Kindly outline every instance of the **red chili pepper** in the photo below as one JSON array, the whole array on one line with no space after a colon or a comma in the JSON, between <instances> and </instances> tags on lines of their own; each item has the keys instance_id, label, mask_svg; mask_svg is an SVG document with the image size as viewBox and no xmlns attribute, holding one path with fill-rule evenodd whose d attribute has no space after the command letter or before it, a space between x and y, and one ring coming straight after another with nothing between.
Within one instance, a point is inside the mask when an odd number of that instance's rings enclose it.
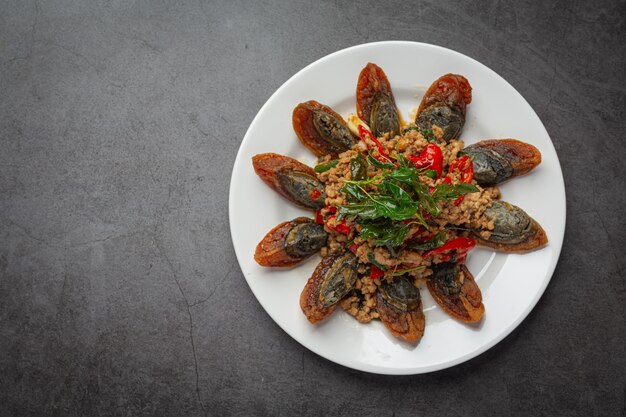
<instances>
[{"instance_id":1,"label":"red chili pepper","mask_svg":"<svg viewBox=\"0 0 626 417\"><path fill-rule=\"evenodd\" d=\"M469 156L465 155L452 161L449 167L449 172L458 169L462 175L462 182L467 183L471 182L474 173L473 166L473 162Z\"/></svg>"},{"instance_id":2,"label":"red chili pepper","mask_svg":"<svg viewBox=\"0 0 626 417\"><path fill-rule=\"evenodd\" d=\"M336 225L334 229L338 232L343 234L347 235L350 233L351 229L346 223L345 220L342 220L341 222Z\"/></svg>"},{"instance_id":3,"label":"red chili pepper","mask_svg":"<svg viewBox=\"0 0 626 417\"><path fill-rule=\"evenodd\" d=\"M350 233L351 229L347 224L345 220L343 220L334 226L329 225L328 222L331 219L337 218L336 217L337 208L333 206L329 206L331 207L327 207L328 213L334 213L326 217L325 222L323 219L323 223L326 223L325 226L331 230L334 230L340 233L347 235Z\"/></svg>"},{"instance_id":4,"label":"red chili pepper","mask_svg":"<svg viewBox=\"0 0 626 417\"><path fill-rule=\"evenodd\" d=\"M437 172L437 178L441 177L443 164L443 156L440 147L433 143L429 143L424 149L419 156L412 156L408 158L417 168L422 168L429 167Z\"/></svg>"},{"instance_id":5,"label":"red chili pepper","mask_svg":"<svg viewBox=\"0 0 626 417\"><path fill-rule=\"evenodd\" d=\"M391 160L387 151L385 147L374 137L372 133L363 127L364 126L359 125L358 128L360 139L364 141L367 145L366 139L370 140L374 143L378 150L381 156L387 159L381 162L388 162Z\"/></svg>"},{"instance_id":6,"label":"red chili pepper","mask_svg":"<svg viewBox=\"0 0 626 417\"><path fill-rule=\"evenodd\" d=\"M449 173L444 182L451 184L451 180L449 178L450 173L454 170L458 170L461 174L462 178L461 179L463 183L469 183L472 181L474 173L473 166L473 162L470 157L466 155L452 161L449 167ZM464 196L460 196L454 201L454 205L457 206L464 200Z\"/></svg>"},{"instance_id":7,"label":"red chili pepper","mask_svg":"<svg viewBox=\"0 0 626 417\"><path fill-rule=\"evenodd\" d=\"M316 200L320 198L322 194L320 190L316 189L312 189L309 194L312 200Z\"/></svg>"},{"instance_id":8,"label":"red chili pepper","mask_svg":"<svg viewBox=\"0 0 626 417\"><path fill-rule=\"evenodd\" d=\"M455 254L451 253L449 254L440 254L440 260L443 262L448 262L452 260L454 258Z\"/></svg>"},{"instance_id":9,"label":"red chili pepper","mask_svg":"<svg viewBox=\"0 0 626 417\"><path fill-rule=\"evenodd\" d=\"M373 264L371 264L370 269L370 278L373 280L380 278L383 276L384 276L384 271L383 271L375 265Z\"/></svg>"},{"instance_id":10,"label":"red chili pepper","mask_svg":"<svg viewBox=\"0 0 626 417\"><path fill-rule=\"evenodd\" d=\"M322 215L321 213L321 209L319 209L316 211L316 215L315 220L317 224L324 224L324 220Z\"/></svg>"},{"instance_id":11,"label":"red chili pepper","mask_svg":"<svg viewBox=\"0 0 626 417\"><path fill-rule=\"evenodd\" d=\"M468 253L464 253L460 255L457 255L456 262L462 264L466 262L467 254Z\"/></svg>"},{"instance_id":12,"label":"red chili pepper","mask_svg":"<svg viewBox=\"0 0 626 417\"><path fill-rule=\"evenodd\" d=\"M459 237L447 242L443 245L441 247L430 250L424 253L424 257L431 255L437 254L441 254L443 252L451 250L456 250L456 254L457 258L463 258L467 253L471 249L475 246L475 241L469 238ZM444 261L449 261L454 256L451 254L445 254L449 256L442 256Z\"/></svg>"},{"instance_id":13,"label":"red chili pepper","mask_svg":"<svg viewBox=\"0 0 626 417\"><path fill-rule=\"evenodd\" d=\"M355 254L356 254L358 247L358 245L354 243L350 245L349 245L348 249Z\"/></svg>"}]
</instances>

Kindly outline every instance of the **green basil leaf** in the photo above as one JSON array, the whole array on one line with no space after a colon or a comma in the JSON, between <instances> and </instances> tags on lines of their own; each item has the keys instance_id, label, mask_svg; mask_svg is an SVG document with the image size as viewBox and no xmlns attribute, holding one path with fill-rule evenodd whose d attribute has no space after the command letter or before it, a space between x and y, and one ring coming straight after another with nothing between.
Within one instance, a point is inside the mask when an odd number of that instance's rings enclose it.
<instances>
[{"instance_id":1,"label":"green basil leaf","mask_svg":"<svg viewBox=\"0 0 626 417\"><path fill-rule=\"evenodd\" d=\"M379 190L381 190L400 202L407 203L413 203L411 196L403 189L399 186L392 182L388 181L382 181L378 186Z\"/></svg>"},{"instance_id":2,"label":"green basil leaf","mask_svg":"<svg viewBox=\"0 0 626 417\"><path fill-rule=\"evenodd\" d=\"M396 224L388 229L377 239L373 243L378 246L386 245L390 251L395 247L401 246L408 235L409 229L407 225L400 224Z\"/></svg>"},{"instance_id":3,"label":"green basil leaf","mask_svg":"<svg viewBox=\"0 0 626 417\"><path fill-rule=\"evenodd\" d=\"M414 168L400 167L390 172L387 176L387 178L392 179L401 183L408 185L412 185L413 181L415 181L419 172Z\"/></svg>"},{"instance_id":4,"label":"green basil leaf","mask_svg":"<svg viewBox=\"0 0 626 417\"><path fill-rule=\"evenodd\" d=\"M360 201L367 198L367 195L364 190L360 185L352 183L347 183L342 187L341 191L347 195L348 197L354 199L352 200Z\"/></svg>"},{"instance_id":5,"label":"green basil leaf","mask_svg":"<svg viewBox=\"0 0 626 417\"><path fill-rule=\"evenodd\" d=\"M455 189L459 192L466 194L476 192L480 191L479 190L477 186L473 184L469 183L461 183L455 185Z\"/></svg>"},{"instance_id":6,"label":"green basil leaf","mask_svg":"<svg viewBox=\"0 0 626 417\"><path fill-rule=\"evenodd\" d=\"M362 227L360 234L361 237L365 239L375 239L373 244L380 246L384 245L390 247L396 247L402 245L410 229L410 226L402 223L394 223L387 219L378 219L373 221L365 220L361 221L360 223Z\"/></svg>"},{"instance_id":7,"label":"green basil leaf","mask_svg":"<svg viewBox=\"0 0 626 417\"><path fill-rule=\"evenodd\" d=\"M342 217L352 216L371 219L382 217L394 220L405 220L413 217L417 210L418 206L408 193L395 184L386 181L378 185L378 189L382 192L379 194L365 194L363 199L356 203L351 203L337 208ZM356 190L348 189L351 192Z\"/></svg>"},{"instance_id":8,"label":"green basil leaf","mask_svg":"<svg viewBox=\"0 0 626 417\"><path fill-rule=\"evenodd\" d=\"M375 205L370 202L364 203L356 203L338 207L338 219L342 219L348 217L359 217L365 219L375 219L381 217L381 214L379 210Z\"/></svg>"},{"instance_id":9,"label":"green basil leaf","mask_svg":"<svg viewBox=\"0 0 626 417\"><path fill-rule=\"evenodd\" d=\"M437 179L438 175L438 174L436 170L428 170L423 174L425 175L432 179Z\"/></svg>"},{"instance_id":10,"label":"green basil leaf","mask_svg":"<svg viewBox=\"0 0 626 417\"><path fill-rule=\"evenodd\" d=\"M356 157L351 159L350 164L350 169L352 180L358 181L362 181L367 179L367 163L364 157L359 153Z\"/></svg>"},{"instance_id":11,"label":"green basil leaf","mask_svg":"<svg viewBox=\"0 0 626 417\"><path fill-rule=\"evenodd\" d=\"M368 220L363 220L359 222L362 227L360 234L361 238L367 239L376 238L381 235L384 231L391 223L389 219L380 218L382 219Z\"/></svg>"},{"instance_id":12,"label":"green basil leaf","mask_svg":"<svg viewBox=\"0 0 626 417\"><path fill-rule=\"evenodd\" d=\"M384 271L385 271L389 268L381 264L375 260L375 257L373 252L369 252L367 255L369 262L376 266L380 269Z\"/></svg>"},{"instance_id":13,"label":"green basil leaf","mask_svg":"<svg viewBox=\"0 0 626 417\"><path fill-rule=\"evenodd\" d=\"M478 192L478 189L475 185L467 183L463 183L451 185L452 184L442 183L435 187L435 189L432 194L433 199L436 201L441 200L454 200L463 195L474 192Z\"/></svg>"},{"instance_id":14,"label":"green basil leaf","mask_svg":"<svg viewBox=\"0 0 626 417\"><path fill-rule=\"evenodd\" d=\"M319 164L314 167L314 170L319 173L322 173L329 170L334 167L339 163L339 159L335 159L330 161L326 163Z\"/></svg>"},{"instance_id":15,"label":"green basil leaf","mask_svg":"<svg viewBox=\"0 0 626 417\"><path fill-rule=\"evenodd\" d=\"M425 185L418 181L415 181L412 185L414 190L418 196L419 200L420 206L433 217L437 217L440 213L440 209L437 205L435 200L431 194L429 188Z\"/></svg>"},{"instance_id":16,"label":"green basil leaf","mask_svg":"<svg viewBox=\"0 0 626 417\"><path fill-rule=\"evenodd\" d=\"M368 153L367 159L373 166L377 168L388 169L394 169L395 165L393 163L380 161L373 157L371 149Z\"/></svg>"}]
</instances>

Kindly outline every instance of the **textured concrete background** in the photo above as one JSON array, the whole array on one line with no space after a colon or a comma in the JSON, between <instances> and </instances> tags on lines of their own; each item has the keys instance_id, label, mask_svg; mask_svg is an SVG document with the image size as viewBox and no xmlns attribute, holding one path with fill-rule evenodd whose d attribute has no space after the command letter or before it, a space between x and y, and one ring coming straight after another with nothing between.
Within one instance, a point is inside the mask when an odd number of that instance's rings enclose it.
<instances>
[{"instance_id":1,"label":"textured concrete background","mask_svg":"<svg viewBox=\"0 0 626 417\"><path fill-rule=\"evenodd\" d=\"M482 1L478 2L329 2L299 1L265 2L24 0L1 2L0 11L0 415L359 415L521 416L526 415L624 416L625 386L625 188L626 69L625 36L626 3L617 1L589 2ZM340 367L306 350L275 325L253 297L236 262L228 229L227 196L232 165L241 140L254 115L275 89L302 67L331 52L360 43L391 39L422 41L449 47L479 60L503 76L531 103L553 138L563 168L567 190L568 218L564 247L558 267L545 294L529 317L504 341L478 358L449 370L414 377L389 377L366 374Z\"/></svg>"}]
</instances>

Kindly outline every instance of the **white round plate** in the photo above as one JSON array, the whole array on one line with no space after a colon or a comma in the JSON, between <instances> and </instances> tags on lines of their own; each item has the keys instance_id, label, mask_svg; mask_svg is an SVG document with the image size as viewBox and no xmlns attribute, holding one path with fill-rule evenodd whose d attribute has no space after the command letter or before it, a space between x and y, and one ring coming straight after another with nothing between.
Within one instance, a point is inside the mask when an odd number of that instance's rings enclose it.
<instances>
[{"instance_id":1,"label":"white round plate","mask_svg":"<svg viewBox=\"0 0 626 417\"><path fill-rule=\"evenodd\" d=\"M565 189L558 158L549 136L535 112L520 94L498 74L473 59L448 49L423 43L391 41L360 45L333 53L304 68L281 86L261 108L244 137L233 168L229 200L230 228L236 254L243 273L255 296L274 321L291 336L310 350L336 363L359 370L383 374L418 374L446 368L468 360L487 350L508 335L528 314L542 295L554 271L562 245L565 225ZM421 290L426 318L425 333L419 344L413 345L393 337L378 320L362 325L339 308L329 319L318 325L309 324L299 306L299 294L321 258L315 256L299 266L289 269L261 268L253 259L255 247L268 231L281 222L313 214L290 203L265 185L254 172L250 158L257 154L271 152L289 156L313 166L317 160L299 141L292 127L292 111L299 102L316 100L331 107L344 117L355 110L355 91L359 72L369 62L376 63L384 70L391 84L397 104L407 121L411 110L416 108L429 85L443 73L463 74L473 86L473 97L467 112L467 121L461 137L467 145L483 139L514 138L533 144L542 152L543 161L533 172L501 185L502 199L520 206L543 226L549 239L548 247L526 254L503 254L480 248L473 250L468 257L468 265L482 291L486 314L478 325L467 325L449 317L436 305L426 289Z\"/></svg>"}]
</instances>

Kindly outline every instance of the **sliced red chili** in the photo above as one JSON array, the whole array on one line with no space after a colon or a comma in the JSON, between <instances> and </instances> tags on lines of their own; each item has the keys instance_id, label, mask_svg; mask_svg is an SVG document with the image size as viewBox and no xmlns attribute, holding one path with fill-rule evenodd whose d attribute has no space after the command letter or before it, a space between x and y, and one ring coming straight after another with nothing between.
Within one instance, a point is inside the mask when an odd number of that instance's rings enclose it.
<instances>
[{"instance_id":1,"label":"sliced red chili","mask_svg":"<svg viewBox=\"0 0 626 417\"><path fill-rule=\"evenodd\" d=\"M448 253L450 254L440 254L440 260L443 262L448 262L455 258L456 254L452 253Z\"/></svg>"},{"instance_id":2,"label":"sliced red chili","mask_svg":"<svg viewBox=\"0 0 626 417\"><path fill-rule=\"evenodd\" d=\"M343 220L337 223L333 226L329 225L328 221L337 217L336 214L330 214L332 215L326 217L325 222L325 224L328 229L336 231L343 234L347 235L349 234L351 230L350 226L348 226L345 220ZM336 208L330 206L329 211L329 212L334 213L336 213ZM335 211L331 210L330 209L335 209L333 210Z\"/></svg>"},{"instance_id":3,"label":"sliced red chili","mask_svg":"<svg viewBox=\"0 0 626 417\"><path fill-rule=\"evenodd\" d=\"M350 233L351 229L346 223L345 221L342 221L336 225L334 229L338 232L343 234L347 235Z\"/></svg>"},{"instance_id":4,"label":"sliced red chili","mask_svg":"<svg viewBox=\"0 0 626 417\"><path fill-rule=\"evenodd\" d=\"M384 276L384 271L383 271L375 265L371 263L370 268L370 277L373 281L374 280L383 276Z\"/></svg>"},{"instance_id":5,"label":"sliced red chili","mask_svg":"<svg viewBox=\"0 0 626 417\"><path fill-rule=\"evenodd\" d=\"M464 183L469 183L472 181L474 173L473 166L473 161L469 156L465 155L452 161L449 166L448 174L443 182L450 184L452 183L449 176L452 171L457 170L461 173L461 181ZM460 196L455 200L453 204L457 207L463 200L465 196Z\"/></svg>"},{"instance_id":6,"label":"sliced red chili","mask_svg":"<svg viewBox=\"0 0 626 417\"><path fill-rule=\"evenodd\" d=\"M467 254L468 253L464 253L460 255L457 254L456 261L456 263L461 263L461 264L466 262Z\"/></svg>"},{"instance_id":7,"label":"sliced red chili","mask_svg":"<svg viewBox=\"0 0 626 417\"><path fill-rule=\"evenodd\" d=\"M449 167L449 172L452 172L454 170L459 170L462 175L462 182L467 183L471 182L473 178L474 173L473 166L473 161L469 156L465 155L452 161Z\"/></svg>"},{"instance_id":8,"label":"sliced red chili","mask_svg":"<svg viewBox=\"0 0 626 417\"><path fill-rule=\"evenodd\" d=\"M316 200L320 198L322 195L321 191L317 189L312 189L309 194L312 200Z\"/></svg>"},{"instance_id":9,"label":"sliced red chili","mask_svg":"<svg viewBox=\"0 0 626 417\"><path fill-rule=\"evenodd\" d=\"M324 220L322 215L321 212L322 209L319 209L316 211L316 215L315 220L317 224L324 224Z\"/></svg>"},{"instance_id":10,"label":"sliced red chili","mask_svg":"<svg viewBox=\"0 0 626 417\"><path fill-rule=\"evenodd\" d=\"M427 167L437 172L437 178L441 177L443 164L443 157L442 152L440 147L433 143L429 143L423 150L419 156L412 156L408 158L417 168L425 168Z\"/></svg>"},{"instance_id":11,"label":"sliced red chili","mask_svg":"<svg viewBox=\"0 0 626 417\"><path fill-rule=\"evenodd\" d=\"M440 254L447 251L455 250L457 259L465 256L469 250L471 250L476 244L474 240L469 238L459 237L447 242L443 245L438 248L433 249L428 251L424 253L424 257L437 254ZM446 254L450 256L442 256L444 261L450 260L454 256L451 254Z\"/></svg>"},{"instance_id":12,"label":"sliced red chili","mask_svg":"<svg viewBox=\"0 0 626 417\"><path fill-rule=\"evenodd\" d=\"M374 137L372 133L363 127L364 126L359 125L358 128L360 139L367 145L366 139L371 140L375 145L379 152L382 157L387 159L381 162L389 162L391 159L385 147ZM381 160L378 157L377 159Z\"/></svg>"}]
</instances>

